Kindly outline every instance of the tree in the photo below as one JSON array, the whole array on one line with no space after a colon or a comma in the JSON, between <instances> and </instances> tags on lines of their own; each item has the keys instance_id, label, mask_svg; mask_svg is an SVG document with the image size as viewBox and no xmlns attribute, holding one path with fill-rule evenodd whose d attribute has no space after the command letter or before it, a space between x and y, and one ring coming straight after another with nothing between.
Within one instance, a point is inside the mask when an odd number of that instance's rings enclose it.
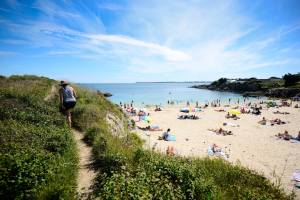
<instances>
[{"instance_id":1,"label":"tree","mask_svg":"<svg viewBox=\"0 0 300 200\"><path fill-rule=\"evenodd\" d=\"M278 77L273 76L268 79L281 79Z\"/></svg>"},{"instance_id":2,"label":"tree","mask_svg":"<svg viewBox=\"0 0 300 200\"><path fill-rule=\"evenodd\" d=\"M297 82L300 81L300 74L293 74L287 73L289 74L285 74L283 77L283 78L285 82L285 87L293 86L296 85Z\"/></svg>"},{"instance_id":3,"label":"tree","mask_svg":"<svg viewBox=\"0 0 300 200\"><path fill-rule=\"evenodd\" d=\"M221 85L222 85L226 83L228 79L227 78L223 78L223 77L218 80L218 81L220 84Z\"/></svg>"}]
</instances>

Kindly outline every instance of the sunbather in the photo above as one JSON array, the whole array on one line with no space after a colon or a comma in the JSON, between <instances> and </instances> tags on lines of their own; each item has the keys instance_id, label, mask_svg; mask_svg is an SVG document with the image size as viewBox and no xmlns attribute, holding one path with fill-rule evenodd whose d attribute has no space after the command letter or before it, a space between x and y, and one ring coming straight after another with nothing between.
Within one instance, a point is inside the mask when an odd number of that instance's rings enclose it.
<instances>
[{"instance_id":1,"label":"sunbather","mask_svg":"<svg viewBox=\"0 0 300 200\"><path fill-rule=\"evenodd\" d=\"M297 138L300 142L300 130L297 137Z\"/></svg>"},{"instance_id":2,"label":"sunbather","mask_svg":"<svg viewBox=\"0 0 300 200\"><path fill-rule=\"evenodd\" d=\"M222 149L215 144L217 143L213 143L211 149L212 147L212 151L215 153L220 152L222 152Z\"/></svg>"},{"instance_id":3,"label":"sunbather","mask_svg":"<svg viewBox=\"0 0 300 200\"><path fill-rule=\"evenodd\" d=\"M213 110L219 112L224 112L224 109L219 109L221 110Z\"/></svg>"},{"instance_id":4,"label":"sunbather","mask_svg":"<svg viewBox=\"0 0 300 200\"><path fill-rule=\"evenodd\" d=\"M161 129L157 128L153 128L149 126L145 128L148 130L153 131L164 131Z\"/></svg>"},{"instance_id":5,"label":"sunbather","mask_svg":"<svg viewBox=\"0 0 300 200\"><path fill-rule=\"evenodd\" d=\"M294 107L294 108L298 108L298 104L297 103Z\"/></svg>"},{"instance_id":6,"label":"sunbather","mask_svg":"<svg viewBox=\"0 0 300 200\"><path fill-rule=\"evenodd\" d=\"M167 155L172 156L176 155L175 154L174 148L172 145L170 149L170 146L168 146Z\"/></svg>"},{"instance_id":7,"label":"sunbather","mask_svg":"<svg viewBox=\"0 0 300 200\"><path fill-rule=\"evenodd\" d=\"M231 117L230 116L229 112L225 115L225 119L226 117L227 119Z\"/></svg>"},{"instance_id":8,"label":"sunbather","mask_svg":"<svg viewBox=\"0 0 300 200\"><path fill-rule=\"evenodd\" d=\"M277 111L273 113L276 114L289 114L291 113L285 112L281 112Z\"/></svg>"},{"instance_id":9,"label":"sunbather","mask_svg":"<svg viewBox=\"0 0 300 200\"><path fill-rule=\"evenodd\" d=\"M288 140L292 138L292 136L288 134L288 132L286 129L285 132L282 134L275 135L276 137L286 139L284 140Z\"/></svg>"},{"instance_id":10,"label":"sunbather","mask_svg":"<svg viewBox=\"0 0 300 200\"><path fill-rule=\"evenodd\" d=\"M259 123L265 125L266 125L266 120L264 116L263 119L257 123Z\"/></svg>"}]
</instances>

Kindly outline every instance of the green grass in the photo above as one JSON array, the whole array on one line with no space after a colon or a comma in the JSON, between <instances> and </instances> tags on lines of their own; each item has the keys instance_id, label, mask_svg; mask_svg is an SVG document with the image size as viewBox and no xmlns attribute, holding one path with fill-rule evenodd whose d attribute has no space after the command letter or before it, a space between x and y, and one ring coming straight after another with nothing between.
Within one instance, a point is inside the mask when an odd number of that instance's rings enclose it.
<instances>
[{"instance_id":1,"label":"green grass","mask_svg":"<svg viewBox=\"0 0 300 200\"><path fill-rule=\"evenodd\" d=\"M53 84L59 84L55 81L47 78L25 75L27 76L13 76L0 80L0 150L0 193L1 199L73 199L76 193L78 164L77 147L71 131L66 124L66 120L56 103L52 101L45 102L43 99L50 93Z\"/></svg>"}]
</instances>

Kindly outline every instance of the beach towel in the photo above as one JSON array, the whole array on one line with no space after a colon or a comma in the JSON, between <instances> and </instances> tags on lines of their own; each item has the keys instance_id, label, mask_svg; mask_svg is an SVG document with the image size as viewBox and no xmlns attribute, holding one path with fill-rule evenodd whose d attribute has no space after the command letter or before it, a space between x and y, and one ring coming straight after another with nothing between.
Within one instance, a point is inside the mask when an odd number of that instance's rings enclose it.
<instances>
[{"instance_id":1,"label":"beach towel","mask_svg":"<svg viewBox=\"0 0 300 200\"><path fill-rule=\"evenodd\" d=\"M300 173L297 171L295 172L294 173L291 177L291 180L294 180L300 182Z\"/></svg>"},{"instance_id":2,"label":"beach towel","mask_svg":"<svg viewBox=\"0 0 300 200\"><path fill-rule=\"evenodd\" d=\"M224 159L228 159L226 155L221 151L221 152L214 153L212 150L212 148L210 144L208 147L208 153L218 156L220 156L224 158Z\"/></svg>"},{"instance_id":3,"label":"beach towel","mask_svg":"<svg viewBox=\"0 0 300 200\"><path fill-rule=\"evenodd\" d=\"M274 124L265 124L259 123L262 125L270 126L274 126Z\"/></svg>"},{"instance_id":4,"label":"beach towel","mask_svg":"<svg viewBox=\"0 0 300 200\"><path fill-rule=\"evenodd\" d=\"M212 148L210 144L208 147L208 153L216 155L217 154L212 151Z\"/></svg>"},{"instance_id":5,"label":"beach towel","mask_svg":"<svg viewBox=\"0 0 300 200\"><path fill-rule=\"evenodd\" d=\"M233 127L238 127L240 126L232 123L227 123L227 124L232 126Z\"/></svg>"},{"instance_id":6,"label":"beach towel","mask_svg":"<svg viewBox=\"0 0 300 200\"><path fill-rule=\"evenodd\" d=\"M155 129L159 129L159 127L157 126L150 126Z\"/></svg>"},{"instance_id":7,"label":"beach towel","mask_svg":"<svg viewBox=\"0 0 300 200\"><path fill-rule=\"evenodd\" d=\"M168 135L166 139L168 141L176 141L176 136L170 135Z\"/></svg>"}]
</instances>

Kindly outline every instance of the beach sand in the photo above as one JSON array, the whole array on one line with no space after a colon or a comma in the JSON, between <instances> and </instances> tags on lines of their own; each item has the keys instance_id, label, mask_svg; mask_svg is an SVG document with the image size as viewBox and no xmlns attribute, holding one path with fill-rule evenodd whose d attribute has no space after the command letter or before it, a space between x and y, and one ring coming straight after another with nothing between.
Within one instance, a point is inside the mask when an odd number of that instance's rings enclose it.
<instances>
[{"instance_id":1,"label":"beach sand","mask_svg":"<svg viewBox=\"0 0 300 200\"><path fill-rule=\"evenodd\" d=\"M161 152L165 152L168 146L173 146L178 151L180 156L184 156L201 157L208 156L208 145L215 143L222 148L224 153L229 154L228 161L234 164L239 160L241 165L258 172L263 172L266 177L273 181L277 180L271 174L275 171L276 175L282 178L282 186L287 193L291 193L293 188L297 195L300 195L300 190L294 187L295 181L291 181L291 177L295 171L300 171L300 142L294 143L287 141L275 139L275 134L282 133L287 129L291 135L296 136L300 130L300 110L292 107L270 108L267 110L261 110L262 114L260 115L244 114L238 115L242 120L225 119L226 112L217 112L213 110L224 109L228 111L238 104L232 104L228 107L218 107L214 108L210 107L202 110L205 112L190 112L189 115L194 114L202 119L194 120L189 119L181 120L176 118L177 115L188 114L179 111L180 107L172 106L166 106L162 108L162 111L154 112L154 108L148 108L147 113L149 112L154 120L150 125L153 126L159 126L164 131L137 131L141 134L150 134L151 139L150 148L156 143L155 150ZM279 118L287 124L279 125L269 126L257 124L264 117L267 119L274 119ZM221 127L227 131L232 131L235 136L231 135L224 136L211 134L207 129L212 128L216 129ZM158 140L158 137L169 128L171 129L170 135L176 135L177 141L168 141ZM221 126L218 122L233 123L241 127ZM141 128L148 126L148 122L142 121L135 124ZM281 112L288 112L291 114L285 115L272 113L278 110ZM135 120L139 117L131 117ZM238 105L243 107L243 104ZM187 142L186 138L190 139Z\"/></svg>"}]
</instances>

